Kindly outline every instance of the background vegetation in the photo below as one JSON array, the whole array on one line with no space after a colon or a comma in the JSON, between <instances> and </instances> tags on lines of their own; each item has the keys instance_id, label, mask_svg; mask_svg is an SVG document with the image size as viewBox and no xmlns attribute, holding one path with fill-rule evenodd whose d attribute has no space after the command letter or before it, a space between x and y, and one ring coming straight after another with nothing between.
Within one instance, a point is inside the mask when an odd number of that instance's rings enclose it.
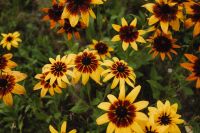
<instances>
[{"instance_id":1,"label":"background vegetation","mask_svg":"<svg viewBox=\"0 0 200 133\"><path fill-rule=\"evenodd\" d=\"M0 133L30 133L34 132L39 133L47 133L49 124L55 125L53 127L59 128L63 120L68 120L68 129L72 129L76 128L80 133L97 133L105 131L106 126L97 127L95 119L103 113L95 107L102 101L107 100L106 95L111 92L117 94L119 89L110 90L110 83L99 86L91 81L85 86L68 87L61 95L56 94L54 97L47 96L41 100L39 91L33 91L33 86L38 82L34 77L37 73L41 73L41 69L43 65L48 63L48 57L54 57L59 54L63 55L69 53L76 53L84 49L86 45L90 44L92 39L97 39L104 40L115 49L113 55L125 60L134 68L137 76L137 80L136 84L142 85L142 91L138 99L150 100L150 105L154 105L158 99L164 100L169 99L170 101L179 103L179 112L189 125L192 125L194 133L200 133L200 91L195 88L194 82L187 82L185 79L189 72L180 67L180 62L185 62L184 53L192 53L199 54L198 50L200 43L200 37L193 39L192 34L192 30L185 30L182 26L180 32L176 32L174 36L182 47L178 52L179 56L173 56L173 61L166 60L163 62L157 57L154 61L148 53L149 49L145 47L149 44L140 45L139 51L135 52L130 47L125 53L121 47L121 42L115 44L110 42L111 38L117 33L112 28L111 24L116 23L121 24L120 19L123 17L130 21L135 17L139 18L138 24L140 28L148 28L146 19L148 12L140 6L148 1L130 0L123 1L115 0L109 0L103 5L94 7L94 10L97 15L97 20L91 20L89 28L81 33L81 40L77 40L67 41L66 36L56 34L56 30L49 30L49 23L41 21L43 15L40 8L47 7L51 4L51 0L0 0L0 33L5 33L17 31L21 32L21 37L23 41L18 49L12 49L10 52L14 54L13 60L18 63L17 69L25 73L29 76L23 83L27 91L26 96L14 96L14 107L7 107L1 100L0 105ZM0 47L0 54L9 52ZM182 132L185 132L184 126L182 126Z\"/></svg>"}]
</instances>

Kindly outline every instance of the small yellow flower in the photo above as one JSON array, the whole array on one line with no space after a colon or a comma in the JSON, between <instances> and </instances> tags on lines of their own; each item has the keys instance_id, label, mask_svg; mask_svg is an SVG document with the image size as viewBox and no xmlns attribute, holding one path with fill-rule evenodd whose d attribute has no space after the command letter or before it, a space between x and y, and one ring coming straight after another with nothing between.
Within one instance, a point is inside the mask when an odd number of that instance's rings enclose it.
<instances>
[{"instance_id":1,"label":"small yellow flower","mask_svg":"<svg viewBox=\"0 0 200 133\"><path fill-rule=\"evenodd\" d=\"M124 17L123 19L122 17L121 22L122 22L122 26L115 24L112 25L113 29L118 32L119 32L119 34L114 36L112 39L112 41L120 41L121 39L122 43L122 47L125 52L129 46L129 43L134 50L138 50L138 46L137 46L136 42L145 43L146 43L146 42L142 36L141 35L145 34L145 31L143 30L137 30L136 24L137 26L137 20L136 18L132 21L130 25L129 26L127 22Z\"/></svg>"},{"instance_id":2,"label":"small yellow flower","mask_svg":"<svg viewBox=\"0 0 200 133\"><path fill-rule=\"evenodd\" d=\"M8 50L10 50L12 45L13 47L17 48L19 45L18 41L19 42L21 42L21 39L19 38L20 34L19 32L13 32L15 33L10 33L6 34L4 33L0 34L3 36L2 42L1 40L0 45L2 45L3 48L7 47Z\"/></svg>"},{"instance_id":3,"label":"small yellow flower","mask_svg":"<svg viewBox=\"0 0 200 133\"><path fill-rule=\"evenodd\" d=\"M153 53L153 58L155 58L159 53L162 60L164 60L167 55L169 59L172 60L171 54L169 53L175 53L173 54L177 55L177 52L173 49L180 48L180 46L176 44L175 45L176 39L173 38L170 32L169 32L166 34L163 32L159 30L157 30L153 36L152 36L148 39L147 39L151 44L150 43L151 51L150 49L149 53Z\"/></svg>"},{"instance_id":4,"label":"small yellow flower","mask_svg":"<svg viewBox=\"0 0 200 133\"><path fill-rule=\"evenodd\" d=\"M96 18L96 16L92 9L91 10L91 5L96 5L103 4L103 1L101 0L83 0L85 1L81 0L62 0L65 4L64 10L62 14L62 19L68 18L72 27L75 27L78 23L80 19L81 18L86 25L87 27L89 23L89 19L90 15L94 18Z\"/></svg>"},{"instance_id":5,"label":"small yellow flower","mask_svg":"<svg viewBox=\"0 0 200 133\"><path fill-rule=\"evenodd\" d=\"M70 84L70 83L67 76L69 76L73 77L73 73L71 69L74 67L73 62L73 61L75 57L75 55L73 54L69 54L67 57L67 55L62 57L62 59L60 55L59 54L56 58L56 60L52 59L54 58L49 58L49 60L51 64L46 64L43 68L42 72L48 74L45 77L45 81L50 80L49 82L51 86L52 85L56 82L58 83L58 86L63 88L66 86L63 86L62 81L68 84Z\"/></svg>"},{"instance_id":6,"label":"small yellow flower","mask_svg":"<svg viewBox=\"0 0 200 133\"><path fill-rule=\"evenodd\" d=\"M107 112L103 114L103 115L96 119L97 124L100 125L107 123L109 123L107 129L106 133L114 133L112 132L119 133L132 133L133 131L137 133L143 133L143 131L140 125L139 124L140 122L144 122L148 121L148 117L143 113L139 111L147 107L149 103L148 101L141 101L133 103L140 92L141 86L136 86L125 98L125 94L120 93L118 99L113 95L109 94L107 97L109 100L109 102L103 102L98 105L98 109L99 108Z\"/></svg>"},{"instance_id":7,"label":"small yellow flower","mask_svg":"<svg viewBox=\"0 0 200 133\"><path fill-rule=\"evenodd\" d=\"M17 66L18 65L14 62L10 60L13 56L11 53L7 53L9 54L0 55L0 71L9 71L13 68Z\"/></svg>"},{"instance_id":8,"label":"small yellow flower","mask_svg":"<svg viewBox=\"0 0 200 133\"><path fill-rule=\"evenodd\" d=\"M82 75L82 84L85 85L88 81L90 76L96 83L97 83L101 85L100 80L100 74L102 73L103 69L100 65L102 63L98 60L100 60L100 58L96 51L92 50L90 51L87 49L86 49L82 52L81 52L76 56L74 64L75 64L75 66L73 72L75 76L73 79L74 84L78 82Z\"/></svg>"},{"instance_id":9,"label":"small yellow flower","mask_svg":"<svg viewBox=\"0 0 200 133\"><path fill-rule=\"evenodd\" d=\"M106 56L111 57L110 51L111 53L113 50L113 48L109 47L108 44L107 44L102 41L93 40L93 42L92 40L93 44L89 45L89 48L93 49L91 50L96 50L100 57L104 60L106 57Z\"/></svg>"},{"instance_id":10,"label":"small yellow flower","mask_svg":"<svg viewBox=\"0 0 200 133\"><path fill-rule=\"evenodd\" d=\"M25 88L17 83L18 82L23 80L28 76L25 74L21 73L17 71L10 71L6 72L2 72L0 75L0 99L4 99L3 100L6 105L12 106L13 104L13 100L12 93L17 94L24 94L26 93Z\"/></svg>"},{"instance_id":11,"label":"small yellow flower","mask_svg":"<svg viewBox=\"0 0 200 133\"><path fill-rule=\"evenodd\" d=\"M47 74L43 73L44 74L37 74L35 77L35 78L40 80L40 82L39 82L34 86L34 90L38 90L41 89L41 91L40 96L43 97L46 95L46 94L48 90L51 96L55 95L54 94L54 90L56 93L62 93L61 87L59 87L57 81L53 83L53 84L52 86L49 82L49 80L45 81L45 78ZM66 83L65 83L61 81L62 87L62 88L66 88L67 87Z\"/></svg>"},{"instance_id":12,"label":"small yellow flower","mask_svg":"<svg viewBox=\"0 0 200 133\"><path fill-rule=\"evenodd\" d=\"M67 123L68 122L64 121L61 126L61 130L60 133L67 133L66 129L67 127ZM50 132L53 133L59 133L51 124L49 127ZM76 133L77 131L78 130L74 129L68 132L69 133Z\"/></svg>"},{"instance_id":13,"label":"small yellow flower","mask_svg":"<svg viewBox=\"0 0 200 133\"><path fill-rule=\"evenodd\" d=\"M169 101L166 101L164 104L160 101L158 101L157 104L157 108L153 107L148 107L149 112L149 116L152 121L154 121L155 125L159 127L161 129L165 130L165 132L170 133L182 133L177 125L177 124L181 124L185 121L181 119L180 120L181 115L177 114L178 104L176 103L172 105L171 106Z\"/></svg>"},{"instance_id":14,"label":"small yellow flower","mask_svg":"<svg viewBox=\"0 0 200 133\"><path fill-rule=\"evenodd\" d=\"M119 83L120 92L121 90L123 94L125 91L125 84L126 82L129 86L134 87L136 77L135 73L134 73L132 68L123 60L120 60L116 57L112 57L113 61L109 60L104 60L104 63L103 61L102 65L107 67L107 69L100 74L104 77L103 82L106 82L111 79L114 78L111 86L111 89L114 89Z\"/></svg>"},{"instance_id":15,"label":"small yellow flower","mask_svg":"<svg viewBox=\"0 0 200 133\"><path fill-rule=\"evenodd\" d=\"M169 26L171 26L173 30L178 31L179 31L180 25L180 24L179 20L183 20L183 14L182 7L175 2L173 2L170 0L154 0L157 2L155 3L150 3L143 5L149 12L153 14L149 19L148 25L153 25L159 22L162 30L164 33L168 33Z\"/></svg>"},{"instance_id":16,"label":"small yellow flower","mask_svg":"<svg viewBox=\"0 0 200 133\"><path fill-rule=\"evenodd\" d=\"M190 62L191 63L185 62L187 63L181 63L181 66L186 69L192 72L193 73L189 76L188 76L186 80L192 81L194 80L198 81L196 83L196 88L199 89L200 89L200 58L197 57L197 56L190 54L185 54L185 56Z\"/></svg>"}]
</instances>

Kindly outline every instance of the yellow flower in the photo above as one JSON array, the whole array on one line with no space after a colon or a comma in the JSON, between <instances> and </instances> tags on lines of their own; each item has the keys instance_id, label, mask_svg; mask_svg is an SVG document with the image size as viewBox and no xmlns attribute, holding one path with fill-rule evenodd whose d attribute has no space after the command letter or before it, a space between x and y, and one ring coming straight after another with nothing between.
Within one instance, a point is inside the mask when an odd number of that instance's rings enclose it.
<instances>
[{"instance_id":1,"label":"yellow flower","mask_svg":"<svg viewBox=\"0 0 200 133\"><path fill-rule=\"evenodd\" d=\"M105 113L96 120L97 124L100 125L104 124L109 122L106 133L114 133L112 132L119 133L132 133L133 131L137 133L141 133L143 132L141 127L139 124L139 123L148 121L148 118L144 113L140 112L139 111L147 107L149 102L147 101L141 101L133 103L140 92L141 86L136 86L125 98L125 94L119 94L119 98L118 99L113 95L110 94L107 96L109 100L109 102L103 102L98 105L98 109L99 108L107 112Z\"/></svg>"},{"instance_id":2,"label":"yellow flower","mask_svg":"<svg viewBox=\"0 0 200 133\"><path fill-rule=\"evenodd\" d=\"M147 10L153 14L149 19L148 25L152 25L158 22L159 22L162 30L165 33L169 32L168 31L169 25L171 26L173 30L178 31L179 31L180 25L180 24L179 20L183 20L183 14L181 6L176 3L177 2L173 2L170 0L154 0L157 2L155 3L150 3L143 5Z\"/></svg>"},{"instance_id":3,"label":"yellow flower","mask_svg":"<svg viewBox=\"0 0 200 133\"><path fill-rule=\"evenodd\" d=\"M93 44L89 45L89 49L90 48L97 51L98 54L103 60L107 57L105 56L111 57L110 51L111 53L113 50L114 49L110 47L105 43L101 41L93 40L93 42L92 40Z\"/></svg>"},{"instance_id":4,"label":"yellow flower","mask_svg":"<svg viewBox=\"0 0 200 133\"><path fill-rule=\"evenodd\" d=\"M192 63L181 63L181 66L186 69L192 72L193 73L189 76L188 76L186 80L192 81L194 80L198 81L196 83L196 88L200 89L200 58L198 58L198 57L191 54L185 54L185 57Z\"/></svg>"},{"instance_id":5,"label":"yellow flower","mask_svg":"<svg viewBox=\"0 0 200 133\"><path fill-rule=\"evenodd\" d=\"M62 19L68 18L72 27L75 27L78 23L79 19L81 18L86 25L88 26L89 22L89 18L90 14L93 18L96 18L95 14L91 8L91 5L103 4L103 1L101 0L83 0L85 1L81 0L65 0L65 5L66 5L62 14Z\"/></svg>"},{"instance_id":6,"label":"yellow flower","mask_svg":"<svg viewBox=\"0 0 200 133\"><path fill-rule=\"evenodd\" d=\"M57 22L60 24L63 24L64 22L65 21L61 19L61 16L64 8L64 4L61 2L58 3L56 0L52 0L52 8L42 8L43 13L44 12L48 14L44 16L42 20L45 21L50 21L50 27L51 29L55 27Z\"/></svg>"},{"instance_id":7,"label":"yellow flower","mask_svg":"<svg viewBox=\"0 0 200 133\"><path fill-rule=\"evenodd\" d=\"M109 60L103 60L105 61L101 64L109 69L104 70L101 75L104 76L103 82L106 82L111 79L114 78L111 86L111 89L114 89L119 83L120 92L121 90L123 94L125 91L125 84L126 82L129 86L134 87L136 75L135 74L133 71L133 69L129 66L128 65L124 60L120 60L116 57L112 57L113 61Z\"/></svg>"},{"instance_id":8,"label":"yellow flower","mask_svg":"<svg viewBox=\"0 0 200 133\"><path fill-rule=\"evenodd\" d=\"M73 79L73 82L76 83L80 80L80 79L82 75L82 84L85 85L88 81L90 76L95 82L96 82L101 85L100 80L100 75L103 70L104 69L100 66L101 62L99 60L100 58L96 52L97 51L90 51L87 49L86 49L82 52L81 52L76 56L74 64L75 64L75 67L73 72L75 76Z\"/></svg>"},{"instance_id":9,"label":"yellow flower","mask_svg":"<svg viewBox=\"0 0 200 133\"><path fill-rule=\"evenodd\" d=\"M9 71L13 68L17 66L18 65L14 62L10 60L13 56L11 53L7 53L9 54L0 55L0 71Z\"/></svg>"},{"instance_id":10,"label":"yellow flower","mask_svg":"<svg viewBox=\"0 0 200 133\"><path fill-rule=\"evenodd\" d=\"M166 103L164 104L160 101L158 101L157 104L157 108L153 107L148 107L149 112L149 116L156 125L157 126L162 129L166 131L164 132L171 133L182 133L177 125L177 124L181 124L185 121L181 119L180 120L181 115L177 114L178 104L176 103L172 105L171 106L169 101L164 102Z\"/></svg>"},{"instance_id":11,"label":"yellow flower","mask_svg":"<svg viewBox=\"0 0 200 133\"><path fill-rule=\"evenodd\" d=\"M186 28L189 28L193 26L194 24L193 37L194 37L198 36L200 33L200 27L199 29L200 25L200 2L199 2L189 1L191 2L186 2L185 6L186 10L186 13L189 14L189 18L185 21L185 24Z\"/></svg>"},{"instance_id":12,"label":"yellow flower","mask_svg":"<svg viewBox=\"0 0 200 133\"><path fill-rule=\"evenodd\" d=\"M53 83L53 84L52 86L49 82L49 80L45 81L45 78L48 73L45 74L45 73L41 74L37 74L35 77L35 78L40 80L40 82L39 82L34 86L34 90L38 90L41 89L41 91L40 96L43 97L46 95L46 94L48 90L51 96L55 95L54 94L54 90L56 93L62 93L61 87L59 87L57 81ZM66 83L65 83L61 81L62 87L62 88L66 88L67 87Z\"/></svg>"},{"instance_id":13,"label":"yellow flower","mask_svg":"<svg viewBox=\"0 0 200 133\"><path fill-rule=\"evenodd\" d=\"M21 42L21 39L19 38L20 34L19 32L13 32L15 33L10 33L6 34L4 33L0 34L3 36L2 42L1 40L0 45L2 45L4 49L6 46L8 50L10 50L12 45L13 47L17 48L19 45L18 41L19 42Z\"/></svg>"},{"instance_id":14,"label":"yellow flower","mask_svg":"<svg viewBox=\"0 0 200 133\"><path fill-rule=\"evenodd\" d=\"M52 59L54 58L49 58L49 60L51 64L46 64L43 68L42 72L44 73L48 73L47 74L45 78L45 81L50 80L50 85L53 85L56 81L58 84L58 86L64 88L63 83L62 85L62 81L68 84L70 84L70 83L67 76L69 76L73 77L73 72L72 74L71 68L74 67L73 62L73 60L75 56L74 54L69 54L67 57L67 55L62 57L61 59L60 55L57 55L56 60Z\"/></svg>"},{"instance_id":15,"label":"yellow flower","mask_svg":"<svg viewBox=\"0 0 200 133\"><path fill-rule=\"evenodd\" d=\"M64 24L61 24L61 27L57 33L66 33L67 35L67 39L70 40L71 40L73 35L74 35L75 39L80 39L80 37L79 30L87 28L86 27L86 25L81 21L79 21L77 25L74 27L71 26L69 22L69 19L65 19Z\"/></svg>"},{"instance_id":16,"label":"yellow flower","mask_svg":"<svg viewBox=\"0 0 200 133\"><path fill-rule=\"evenodd\" d=\"M147 39L151 44L150 43L151 51L150 49L149 53L153 53L153 58L155 58L159 53L162 60L164 60L166 56L166 54L171 61L172 59L172 58L170 54L171 53L173 53L177 55L177 52L173 49L180 48L180 46L176 44L175 45L176 39L173 39L173 38L170 32L169 31L166 35L165 33L160 31L161 30L157 30L154 35L149 38L151 39Z\"/></svg>"},{"instance_id":17,"label":"yellow flower","mask_svg":"<svg viewBox=\"0 0 200 133\"><path fill-rule=\"evenodd\" d=\"M23 80L27 77L26 74L21 73L17 71L10 71L6 72L2 72L0 75L0 99L4 99L3 100L6 105L12 106L13 104L13 102L12 93L17 94L24 94L26 93L25 88L17 83L18 82Z\"/></svg>"},{"instance_id":18,"label":"yellow flower","mask_svg":"<svg viewBox=\"0 0 200 133\"><path fill-rule=\"evenodd\" d=\"M67 133L66 130L67 126L67 122L65 121L64 121L61 126L61 130L60 133ZM53 133L58 133L58 132L51 124L49 127L50 132ZM74 129L68 132L69 133L76 133L77 131L78 130Z\"/></svg>"},{"instance_id":19,"label":"yellow flower","mask_svg":"<svg viewBox=\"0 0 200 133\"><path fill-rule=\"evenodd\" d=\"M136 26L137 24L137 20L136 18L132 21L130 25L128 25L127 20L126 22L125 18L121 18L122 26L114 24L112 26L115 31L119 32L119 34L114 36L112 39L112 41L120 41L121 39L122 43L122 47L125 52L129 46L129 43L134 50L138 50L138 46L137 46L136 42L145 43L146 43L146 42L142 36L141 35L145 34L145 31L143 30L137 30Z\"/></svg>"}]
</instances>

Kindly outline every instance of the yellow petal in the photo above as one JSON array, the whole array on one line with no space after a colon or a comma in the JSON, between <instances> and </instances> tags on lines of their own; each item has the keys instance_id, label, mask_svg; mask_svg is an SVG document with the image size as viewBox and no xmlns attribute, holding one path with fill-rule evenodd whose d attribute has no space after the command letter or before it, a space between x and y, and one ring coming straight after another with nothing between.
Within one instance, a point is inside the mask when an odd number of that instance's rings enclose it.
<instances>
[{"instance_id":1,"label":"yellow petal","mask_svg":"<svg viewBox=\"0 0 200 133\"><path fill-rule=\"evenodd\" d=\"M13 101L12 94L10 93L6 93L8 94L3 95L3 100L6 105L12 106L13 105Z\"/></svg>"},{"instance_id":2,"label":"yellow petal","mask_svg":"<svg viewBox=\"0 0 200 133\"><path fill-rule=\"evenodd\" d=\"M112 83L111 88L112 89L113 89L118 85L119 81L119 79L115 77Z\"/></svg>"},{"instance_id":3,"label":"yellow petal","mask_svg":"<svg viewBox=\"0 0 200 133\"><path fill-rule=\"evenodd\" d=\"M126 51L129 45L129 43L128 43L124 41L123 40L122 47L124 51Z\"/></svg>"},{"instance_id":4,"label":"yellow petal","mask_svg":"<svg viewBox=\"0 0 200 133\"><path fill-rule=\"evenodd\" d=\"M197 22L194 27L193 36L194 37L195 37L200 34L200 22Z\"/></svg>"},{"instance_id":5,"label":"yellow petal","mask_svg":"<svg viewBox=\"0 0 200 133\"><path fill-rule=\"evenodd\" d=\"M70 15L69 19L70 23L71 26L74 27L78 24L79 19L79 15Z\"/></svg>"},{"instance_id":6,"label":"yellow petal","mask_svg":"<svg viewBox=\"0 0 200 133\"><path fill-rule=\"evenodd\" d=\"M107 96L107 97L111 103L113 103L119 100L114 96L115 95L110 94L108 95Z\"/></svg>"},{"instance_id":7,"label":"yellow petal","mask_svg":"<svg viewBox=\"0 0 200 133\"><path fill-rule=\"evenodd\" d=\"M146 43L146 42L143 37L139 36L138 37L136 41L142 43Z\"/></svg>"},{"instance_id":8,"label":"yellow petal","mask_svg":"<svg viewBox=\"0 0 200 133\"><path fill-rule=\"evenodd\" d=\"M131 23L130 25L134 27L136 27L137 23L137 18L135 18Z\"/></svg>"},{"instance_id":9,"label":"yellow petal","mask_svg":"<svg viewBox=\"0 0 200 133\"><path fill-rule=\"evenodd\" d=\"M98 108L103 110L108 111L110 110L111 103L107 102L103 102L101 103L97 106Z\"/></svg>"},{"instance_id":10,"label":"yellow petal","mask_svg":"<svg viewBox=\"0 0 200 133\"><path fill-rule=\"evenodd\" d=\"M88 83L89 78L89 74L82 74L82 84L85 85L86 85L87 81Z\"/></svg>"},{"instance_id":11,"label":"yellow petal","mask_svg":"<svg viewBox=\"0 0 200 133\"><path fill-rule=\"evenodd\" d=\"M61 133L66 133L67 123L68 122L64 121L61 126Z\"/></svg>"},{"instance_id":12,"label":"yellow petal","mask_svg":"<svg viewBox=\"0 0 200 133\"><path fill-rule=\"evenodd\" d=\"M180 27L179 19L178 18L176 19L171 21L170 24L173 30L178 31Z\"/></svg>"},{"instance_id":13,"label":"yellow petal","mask_svg":"<svg viewBox=\"0 0 200 133\"><path fill-rule=\"evenodd\" d=\"M126 20L124 19L126 18L122 18L121 20L122 24L122 26L128 26L128 24Z\"/></svg>"},{"instance_id":14,"label":"yellow petal","mask_svg":"<svg viewBox=\"0 0 200 133\"><path fill-rule=\"evenodd\" d=\"M106 76L103 80L103 82L106 82L115 76L114 74L110 73L107 75Z\"/></svg>"},{"instance_id":15,"label":"yellow petal","mask_svg":"<svg viewBox=\"0 0 200 133\"><path fill-rule=\"evenodd\" d=\"M131 124L131 129L137 133L143 133L143 131L139 124L135 122L133 122L132 126Z\"/></svg>"},{"instance_id":16,"label":"yellow petal","mask_svg":"<svg viewBox=\"0 0 200 133\"><path fill-rule=\"evenodd\" d=\"M109 122L106 132L107 133L113 133L116 127L112 122Z\"/></svg>"},{"instance_id":17,"label":"yellow petal","mask_svg":"<svg viewBox=\"0 0 200 133\"><path fill-rule=\"evenodd\" d=\"M84 23L88 26L89 22L89 13L87 12L83 12L82 14L81 12L82 19Z\"/></svg>"},{"instance_id":18,"label":"yellow petal","mask_svg":"<svg viewBox=\"0 0 200 133\"><path fill-rule=\"evenodd\" d=\"M141 89L141 86L140 85L136 86L126 97L126 100L129 100L132 104L138 95Z\"/></svg>"},{"instance_id":19,"label":"yellow petal","mask_svg":"<svg viewBox=\"0 0 200 133\"><path fill-rule=\"evenodd\" d=\"M136 42L132 42L130 43L132 48L137 51L138 50L138 46L137 46Z\"/></svg>"},{"instance_id":20,"label":"yellow petal","mask_svg":"<svg viewBox=\"0 0 200 133\"><path fill-rule=\"evenodd\" d=\"M54 129L54 128L51 124L49 127L50 132L53 133L58 133L58 131Z\"/></svg>"},{"instance_id":21,"label":"yellow petal","mask_svg":"<svg viewBox=\"0 0 200 133\"><path fill-rule=\"evenodd\" d=\"M168 32L169 23L167 22L160 21L160 25L163 32L167 34Z\"/></svg>"},{"instance_id":22,"label":"yellow petal","mask_svg":"<svg viewBox=\"0 0 200 133\"><path fill-rule=\"evenodd\" d=\"M125 98L125 80L124 79L120 79L119 83L120 81L120 85L119 90L120 88L119 98L120 100L124 100Z\"/></svg>"},{"instance_id":23,"label":"yellow petal","mask_svg":"<svg viewBox=\"0 0 200 133\"><path fill-rule=\"evenodd\" d=\"M112 39L111 41L115 42L116 41L120 41L120 36L119 35L115 35Z\"/></svg>"},{"instance_id":24,"label":"yellow petal","mask_svg":"<svg viewBox=\"0 0 200 133\"><path fill-rule=\"evenodd\" d=\"M154 15L152 15L149 19L148 24L151 25L152 25L158 22L160 20Z\"/></svg>"},{"instance_id":25,"label":"yellow petal","mask_svg":"<svg viewBox=\"0 0 200 133\"><path fill-rule=\"evenodd\" d=\"M121 26L120 25L112 24L113 29L118 32L120 31Z\"/></svg>"},{"instance_id":26,"label":"yellow petal","mask_svg":"<svg viewBox=\"0 0 200 133\"><path fill-rule=\"evenodd\" d=\"M70 133L77 133L77 131L78 130L74 129L69 132Z\"/></svg>"},{"instance_id":27,"label":"yellow petal","mask_svg":"<svg viewBox=\"0 0 200 133\"><path fill-rule=\"evenodd\" d=\"M143 109L147 107L149 103L148 101L141 101L134 103L135 108L136 106L136 111L142 110Z\"/></svg>"},{"instance_id":28,"label":"yellow petal","mask_svg":"<svg viewBox=\"0 0 200 133\"><path fill-rule=\"evenodd\" d=\"M14 90L13 88L12 93L17 94L25 94L26 92L25 88L22 86L18 84L17 83L14 87Z\"/></svg>"},{"instance_id":29,"label":"yellow petal","mask_svg":"<svg viewBox=\"0 0 200 133\"><path fill-rule=\"evenodd\" d=\"M44 97L46 94L48 90L47 88L42 88L41 92L40 93L40 97Z\"/></svg>"},{"instance_id":30,"label":"yellow petal","mask_svg":"<svg viewBox=\"0 0 200 133\"><path fill-rule=\"evenodd\" d=\"M153 3L149 3L142 6L142 7L146 8L149 12L153 13L153 7L156 5Z\"/></svg>"},{"instance_id":31,"label":"yellow petal","mask_svg":"<svg viewBox=\"0 0 200 133\"><path fill-rule=\"evenodd\" d=\"M106 113L102 115L98 118L96 120L97 125L101 125L106 123L109 122L108 114Z\"/></svg>"}]
</instances>

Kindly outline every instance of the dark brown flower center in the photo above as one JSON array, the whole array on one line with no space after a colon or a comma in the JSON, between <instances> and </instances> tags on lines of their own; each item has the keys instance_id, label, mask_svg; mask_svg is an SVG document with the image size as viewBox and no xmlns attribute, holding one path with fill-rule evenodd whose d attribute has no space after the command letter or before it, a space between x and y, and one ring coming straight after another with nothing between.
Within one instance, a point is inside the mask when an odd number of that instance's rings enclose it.
<instances>
[{"instance_id":1,"label":"dark brown flower center","mask_svg":"<svg viewBox=\"0 0 200 133\"><path fill-rule=\"evenodd\" d=\"M8 36L6 40L9 42L11 42L13 39L13 37L9 36Z\"/></svg>"},{"instance_id":2,"label":"dark brown flower center","mask_svg":"<svg viewBox=\"0 0 200 133\"><path fill-rule=\"evenodd\" d=\"M136 115L135 112L136 112L136 108L128 101L122 101L120 100L114 103L110 106L110 111L108 112L108 116L111 122L115 124L118 127L126 127L132 124Z\"/></svg>"},{"instance_id":3,"label":"dark brown flower center","mask_svg":"<svg viewBox=\"0 0 200 133\"><path fill-rule=\"evenodd\" d=\"M200 59L199 59L195 62L194 67L194 71L196 75L196 76L200 77Z\"/></svg>"},{"instance_id":4,"label":"dark brown flower center","mask_svg":"<svg viewBox=\"0 0 200 133\"><path fill-rule=\"evenodd\" d=\"M158 122L162 125L169 125L171 122L172 121L170 116L165 113L163 114L161 114L163 115L158 118L159 119Z\"/></svg>"},{"instance_id":5,"label":"dark brown flower center","mask_svg":"<svg viewBox=\"0 0 200 133\"><path fill-rule=\"evenodd\" d=\"M46 89L50 89L52 86L54 88L58 85L57 80L52 84L54 85L50 85L50 79L45 81L45 78L48 73L43 73L45 74L42 74L41 78L41 82L40 80L42 86Z\"/></svg>"},{"instance_id":6,"label":"dark brown flower center","mask_svg":"<svg viewBox=\"0 0 200 133\"><path fill-rule=\"evenodd\" d=\"M145 133L159 133L157 131L152 128L152 126L148 127L146 125L145 129Z\"/></svg>"},{"instance_id":7,"label":"dark brown flower center","mask_svg":"<svg viewBox=\"0 0 200 133\"><path fill-rule=\"evenodd\" d=\"M5 69L5 68L7 65L8 60L4 57L2 56L0 56L0 70Z\"/></svg>"},{"instance_id":8,"label":"dark brown flower center","mask_svg":"<svg viewBox=\"0 0 200 133\"><path fill-rule=\"evenodd\" d=\"M61 62L57 62L53 64L51 68L51 73L55 75L56 76L63 76L66 71L67 71L67 67L65 63Z\"/></svg>"},{"instance_id":9,"label":"dark brown flower center","mask_svg":"<svg viewBox=\"0 0 200 133\"><path fill-rule=\"evenodd\" d=\"M130 75L130 71L127 65L122 62L118 62L120 61L116 62L113 64L111 69L113 74L118 78L126 78Z\"/></svg>"},{"instance_id":10,"label":"dark brown flower center","mask_svg":"<svg viewBox=\"0 0 200 133\"><path fill-rule=\"evenodd\" d=\"M95 49L97 50L100 55L106 54L108 51L108 46L104 43L100 42L95 45Z\"/></svg>"},{"instance_id":11,"label":"dark brown flower center","mask_svg":"<svg viewBox=\"0 0 200 133\"><path fill-rule=\"evenodd\" d=\"M178 7L177 5L171 6L170 6L167 4L156 4L153 9L153 13L154 12L156 17L159 18L160 18L161 21L165 21L170 22L168 21L174 20L176 19L176 15L178 11Z\"/></svg>"},{"instance_id":12,"label":"dark brown flower center","mask_svg":"<svg viewBox=\"0 0 200 133\"><path fill-rule=\"evenodd\" d=\"M157 50L155 51L162 52L169 52L172 47L171 40L164 36L159 36L155 38L153 44L153 48Z\"/></svg>"},{"instance_id":13,"label":"dark brown flower center","mask_svg":"<svg viewBox=\"0 0 200 133\"><path fill-rule=\"evenodd\" d=\"M53 6L50 10L49 8L48 14L50 18L51 19L55 21L57 21L61 19L61 17L64 7L57 4L53 5Z\"/></svg>"},{"instance_id":14,"label":"dark brown flower center","mask_svg":"<svg viewBox=\"0 0 200 133\"><path fill-rule=\"evenodd\" d=\"M181 4L188 1L189 0L172 0L172 2L177 2L175 3Z\"/></svg>"},{"instance_id":15,"label":"dark brown flower center","mask_svg":"<svg viewBox=\"0 0 200 133\"><path fill-rule=\"evenodd\" d=\"M99 64L97 59L95 55L93 53L83 52L83 54L76 57L75 62L76 67L75 65L76 69L77 68L79 72L87 73L91 73L97 69Z\"/></svg>"},{"instance_id":16,"label":"dark brown flower center","mask_svg":"<svg viewBox=\"0 0 200 133\"><path fill-rule=\"evenodd\" d=\"M11 92L15 85L15 80L14 76L10 75L8 75L2 74L0 77L0 95L4 95L8 93L9 92Z\"/></svg>"},{"instance_id":17,"label":"dark brown flower center","mask_svg":"<svg viewBox=\"0 0 200 133\"><path fill-rule=\"evenodd\" d=\"M125 26L121 27L119 32L121 40L127 42L131 42L135 41L138 37L139 33L136 29L135 27L131 26Z\"/></svg>"},{"instance_id":18,"label":"dark brown flower center","mask_svg":"<svg viewBox=\"0 0 200 133\"><path fill-rule=\"evenodd\" d=\"M192 16L191 14L192 21L196 22L199 21L200 21L200 5L199 4L195 4L190 7L193 9L194 14Z\"/></svg>"},{"instance_id":19,"label":"dark brown flower center","mask_svg":"<svg viewBox=\"0 0 200 133\"><path fill-rule=\"evenodd\" d=\"M66 6L68 10L71 14L77 14L81 12L88 12L91 2L91 0L67 0L67 6Z\"/></svg>"}]
</instances>

